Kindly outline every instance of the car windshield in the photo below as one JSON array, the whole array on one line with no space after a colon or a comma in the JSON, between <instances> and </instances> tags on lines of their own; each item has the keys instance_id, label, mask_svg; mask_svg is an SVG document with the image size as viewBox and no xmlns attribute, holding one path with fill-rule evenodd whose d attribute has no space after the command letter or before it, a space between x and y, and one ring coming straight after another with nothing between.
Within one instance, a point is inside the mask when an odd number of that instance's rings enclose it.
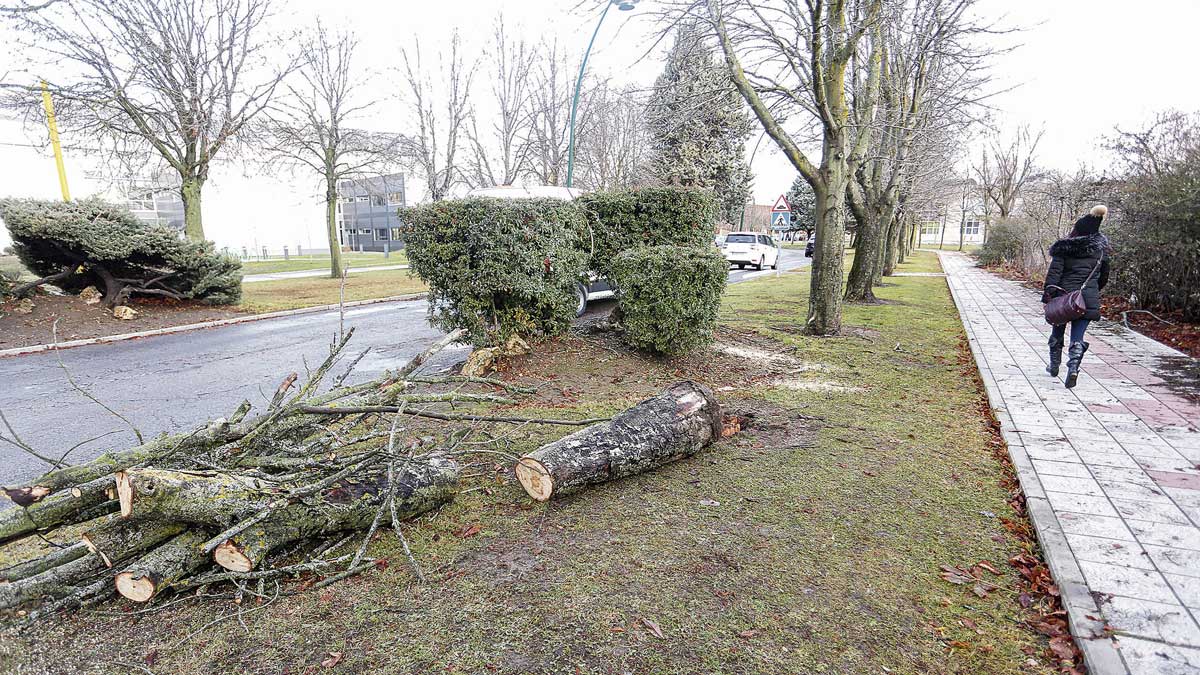
<instances>
[{"instance_id":1,"label":"car windshield","mask_svg":"<svg viewBox=\"0 0 1200 675\"><path fill-rule=\"evenodd\" d=\"M731 234L726 237L726 243L755 243L755 236L746 234Z\"/></svg>"}]
</instances>

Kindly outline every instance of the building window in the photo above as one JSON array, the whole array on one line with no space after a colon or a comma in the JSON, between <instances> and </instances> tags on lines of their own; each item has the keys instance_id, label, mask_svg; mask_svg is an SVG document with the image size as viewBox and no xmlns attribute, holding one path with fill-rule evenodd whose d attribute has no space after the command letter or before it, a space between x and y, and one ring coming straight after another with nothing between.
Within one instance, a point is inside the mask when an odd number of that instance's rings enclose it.
<instances>
[{"instance_id":1,"label":"building window","mask_svg":"<svg viewBox=\"0 0 1200 675\"><path fill-rule=\"evenodd\" d=\"M130 196L128 200L130 210L156 211L154 196L152 192L146 192Z\"/></svg>"},{"instance_id":2,"label":"building window","mask_svg":"<svg viewBox=\"0 0 1200 675\"><path fill-rule=\"evenodd\" d=\"M964 236L977 236L981 233L982 227L982 221L975 217L969 217L964 224Z\"/></svg>"},{"instance_id":3,"label":"building window","mask_svg":"<svg viewBox=\"0 0 1200 675\"><path fill-rule=\"evenodd\" d=\"M354 200L355 202L364 203L368 202L370 198L365 195L355 196Z\"/></svg>"},{"instance_id":4,"label":"building window","mask_svg":"<svg viewBox=\"0 0 1200 675\"><path fill-rule=\"evenodd\" d=\"M373 206L386 206L387 204L386 197L377 195L370 197L372 207Z\"/></svg>"},{"instance_id":5,"label":"building window","mask_svg":"<svg viewBox=\"0 0 1200 675\"><path fill-rule=\"evenodd\" d=\"M397 241L402 239L401 232L401 228L391 228L391 239Z\"/></svg>"},{"instance_id":6,"label":"building window","mask_svg":"<svg viewBox=\"0 0 1200 675\"><path fill-rule=\"evenodd\" d=\"M375 229L375 240L380 241L386 241L388 238L388 229Z\"/></svg>"},{"instance_id":7,"label":"building window","mask_svg":"<svg viewBox=\"0 0 1200 675\"><path fill-rule=\"evenodd\" d=\"M404 197L402 192L393 192L388 194L388 205L404 205Z\"/></svg>"},{"instance_id":8,"label":"building window","mask_svg":"<svg viewBox=\"0 0 1200 675\"><path fill-rule=\"evenodd\" d=\"M936 235L940 233L941 229L941 225L938 223L924 223L921 227L921 235Z\"/></svg>"},{"instance_id":9,"label":"building window","mask_svg":"<svg viewBox=\"0 0 1200 675\"><path fill-rule=\"evenodd\" d=\"M361 235L371 235L373 231L369 228L362 228L358 230L358 234Z\"/></svg>"}]
</instances>

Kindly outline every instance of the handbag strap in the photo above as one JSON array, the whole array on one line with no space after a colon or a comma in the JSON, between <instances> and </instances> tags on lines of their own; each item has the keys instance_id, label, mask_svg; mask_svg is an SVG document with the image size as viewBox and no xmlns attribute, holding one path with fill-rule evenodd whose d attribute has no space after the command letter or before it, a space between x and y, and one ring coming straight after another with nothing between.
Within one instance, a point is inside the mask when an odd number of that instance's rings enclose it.
<instances>
[{"instance_id":1,"label":"handbag strap","mask_svg":"<svg viewBox=\"0 0 1200 675\"><path fill-rule=\"evenodd\" d=\"M1079 290L1082 291L1086 286L1101 265L1103 261L1103 252L1100 258L1089 274L1085 279Z\"/></svg>"}]
</instances>

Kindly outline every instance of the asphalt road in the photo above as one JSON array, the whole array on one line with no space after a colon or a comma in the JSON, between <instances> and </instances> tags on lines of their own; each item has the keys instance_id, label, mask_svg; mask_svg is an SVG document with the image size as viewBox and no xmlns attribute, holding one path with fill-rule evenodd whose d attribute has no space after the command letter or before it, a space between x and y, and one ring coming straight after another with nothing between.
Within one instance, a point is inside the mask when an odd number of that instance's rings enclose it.
<instances>
[{"instance_id":1,"label":"asphalt road","mask_svg":"<svg viewBox=\"0 0 1200 675\"><path fill-rule=\"evenodd\" d=\"M229 415L243 398L260 408L288 372L298 371L303 376L305 365L314 368L322 361L339 329L337 310L145 338L0 359L0 409L21 439L45 455L58 457L79 442L108 433L102 439L73 450L67 461L74 463L90 459L106 451L129 447L137 441L127 426L69 385L63 366L75 381L139 428L144 436L185 431L206 420ZM346 325L355 327L350 351L355 354L369 347L368 355L358 364L349 382L368 380L414 356L443 334L427 324L424 300L368 305L346 311ZM11 484L32 478L49 469L45 463L7 444L0 444L0 484ZM445 350L426 368L434 373L466 358L467 348L456 347ZM775 270L733 270L730 274L731 283L773 275ZM801 252L784 250L779 269L791 269L808 263Z\"/></svg>"}]
</instances>

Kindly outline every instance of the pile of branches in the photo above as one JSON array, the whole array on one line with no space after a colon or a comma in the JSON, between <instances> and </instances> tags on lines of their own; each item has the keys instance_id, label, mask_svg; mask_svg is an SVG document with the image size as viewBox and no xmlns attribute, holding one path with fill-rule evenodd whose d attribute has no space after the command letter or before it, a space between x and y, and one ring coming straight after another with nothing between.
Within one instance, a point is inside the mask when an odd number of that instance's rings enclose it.
<instances>
[{"instance_id":1,"label":"pile of branches","mask_svg":"<svg viewBox=\"0 0 1200 675\"><path fill-rule=\"evenodd\" d=\"M367 545L380 527L394 528L419 579L424 577L398 526L403 521L439 507L454 498L464 465L496 450L505 437L487 431L494 423L589 425L603 420L546 420L467 413L484 405L511 405L531 390L493 379L452 375L432 377L414 374L429 357L463 336L462 330L452 333L400 368L370 382L344 384L363 352L336 379L332 376L353 330L331 346L328 358L300 384L295 373L286 377L262 412L252 415L250 402L243 402L228 418L214 420L187 433L162 436L72 467L47 458L58 467L29 483L3 489L15 506L0 511L0 544L36 537L51 545L51 553L0 570L0 610L16 610L25 624L62 609L89 605L117 594L144 603L170 590L181 591L229 581L241 587L305 574L322 578L322 586L366 570L377 562L366 556ZM438 421L414 426L415 417Z\"/></svg>"},{"instance_id":2,"label":"pile of branches","mask_svg":"<svg viewBox=\"0 0 1200 675\"><path fill-rule=\"evenodd\" d=\"M238 592L264 596L266 582L283 594L282 580L305 575L315 580L303 587L320 588L377 565L366 551L380 527L394 530L419 581L425 577L401 530L400 523L440 507L455 498L465 468L496 465L496 455L504 457L528 495L540 501L691 456L726 433L720 405L706 386L683 381L609 419L546 419L488 414L487 406L513 406L535 390L496 379L461 375L417 376L421 364L467 333L461 329L451 333L400 368L361 384L344 384L366 351L353 358L341 376L329 378L353 333L352 329L331 346L329 356L299 385L295 372L285 378L263 410L255 415L245 401L227 419L216 419L187 433L144 440L135 428L140 444L70 467L25 444L0 416L11 437L0 436L57 467L28 484L3 488L15 507L0 510L0 545L36 538L51 546L50 553L0 569L0 610L15 610L24 626L61 609L86 606L119 594L134 602L147 602L166 593L195 589L197 597L213 584L232 583ZM584 428L519 457L511 452L511 434L494 432L498 425L574 425Z\"/></svg>"}]
</instances>

